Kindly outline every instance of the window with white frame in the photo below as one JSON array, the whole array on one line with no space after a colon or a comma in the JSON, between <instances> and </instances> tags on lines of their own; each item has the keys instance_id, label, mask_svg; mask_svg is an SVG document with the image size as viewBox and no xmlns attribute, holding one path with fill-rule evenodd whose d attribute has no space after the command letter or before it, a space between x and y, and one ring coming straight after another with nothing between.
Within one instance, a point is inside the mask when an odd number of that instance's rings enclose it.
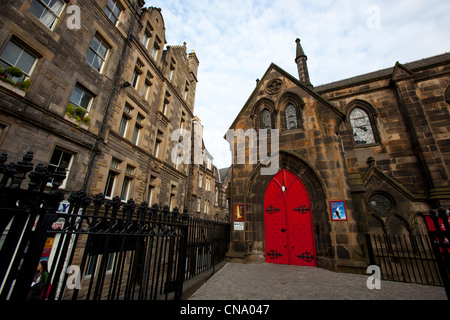
<instances>
[{"instance_id":1,"label":"window with white frame","mask_svg":"<svg viewBox=\"0 0 450 320\"><path fill-rule=\"evenodd\" d=\"M219 191L218 187L215 187L215 197L214 195L215 202L215 206L218 206L219 204Z\"/></svg>"},{"instance_id":2,"label":"window with white frame","mask_svg":"<svg viewBox=\"0 0 450 320\"><path fill-rule=\"evenodd\" d=\"M209 214L210 201L209 200L205 200L204 205L204 214Z\"/></svg>"},{"instance_id":3,"label":"window with white frame","mask_svg":"<svg viewBox=\"0 0 450 320\"><path fill-rule=\"evenodd\" d=\"M52 30L55 26L61 15L64 9L65 5L65 1L59 0L33 0L30 7L29 11L37 18L47 27Z\"/></svg>"},{"instance_id":4,"label":"window with white frame","mask_svg":"<svg viewBox=\"0 0 450 320\"><path fill-rule=\"evenodd\" d=\"M132 165L127 165L126 170L125 172L127 173L125 174L132 175L130 176L134 175L135 167L131 166Z\"/></svg>"},{"instance_id":5,"label":"window with white frame","mask_svg":"<svg viewBox=\"0 0 450 320\"><path fill-rule=\"evenodd\" d=\"M122 186L121 195L121 200L123 201L127 201L129 196L130 189L131 183L133 179L131 177L125 176L124 179Z\"/></svg>"},{"instance_id":6,"label":"window with white frame","mask_svg":"<svg viewBox=\"0 0 450 320\"><path fill-rule=\"evenodd\" d=\"M142 124L144 120L144 118L139 112L136 119L135 127L133 132L132 141L135 145L138 145L139 140L141 131L143 127Z\"/></svg>"},{"instance_id":7,"label":"window with white frame","mask_svg":"<svg viewBox=\"0 0 450 320\"><path fill-rule=\"evenodd\" d=\"M140 69L136 67L133 71L132 75L131 84L134 87L132 88L138 89L139 84L139 80L142 73Z\"/></svg>"},{"instance_id":8,"label":"window with white frame","mask_svg":"<svg viewBox=\"0 0 450 320\"><path fill-rule=\"evenodd\" d=\"M108 52L109 52L109 45L97 35L95 35L92 41L88 52L86 57L86 61L98 71L101 72L106 60Z\"/></svg>"},{"instance_id":9,"label":"window with white frame","mask_svg":"<svg viewBox=\"0 0 450 320\"><path fill-rule=\"evenodd\" d=\"M113 271L114 267L115 257L116 259L116 253L113 252L113 253L108 254L108 258L106 271L107 273L111 273Z\"/></svg>"},{"instance_id":10,"label":"window with white frame","mask_svg":"<svg viewBox=\"0 0 450 320\"><path fill-rule=\"evenodd\" d=\"M141 42L146 49L148 49L149 43L152 36L152 29L151 25L147 24L147 25L143 34L143 36Z\"/></svg>"},{"instance_id":11,"label":"window with white frame","mask_svg":"<svg viewBox=\"0 0 450 320\"><path fill-rule=\"evenodd\" d=\"M18 77L5 73L2 75L11 79L16 83L20 82L30 77L37 61L37 57L34 55L20 44L14 40L10 40L4 49L0 57L0 65L3 71L1 72L6 72L7 69L12 66L22 69L23 75Z\"/></svg>"},{"instance_id":12,"label":"window with white frame","mask_svg":"<svg viewBox=\"0 0 450 320\"><path fill-rule=\"evenodd\" d=\"M162 143L164 139L164 134L162 131L158 130L157 131L157 135L155 141L154 155L156 158L160 158L162 154L161 147L162 147Z\"/></svg>"},{"instance_id":13,"label":"window with white frame","mask_svg":"<svg viewBox=\"0 0 450 320\"><path fill-rule=\"evenodd\" d=\"M89 112L93 102L94 96L94 95L89 92L81 86L78 84L76 84L73 91L71 96L70 101L74 106L74 108L79 107L83 108L86 112Z\"/></svg>"},{"instance_id":14,"label":"window with white frame","mask_svg":"<svg viewBox=\"0 0 450 320\"><path fill-rule=\"evenodd\" d=\"M147 72L141 93L141 96L147 101L149 100L151 91L152 83L152 77L150 73L148 72Z\"/></svg>"},{"instance_id":15,"label":"window with white frame","mask_svg":"<svg viewBox=\"0 0 450 320\"><path fill-rule=\"evenodd\" d=\"M87 265L86 263L85 277L89 278L96 275L100 261L105 257L102 255L89 255L88 258ZM107 256L106 271L107 274L112 273L116 256L116 253L112 252L114 253L109 253Z\"/></svg>"},{"instance_id":16,"label":"window with white frame","mask_svg":"<svg viewBox=\"0 0 450 320\"><path fill-rule=\"evenodd\" d=\"M158 56L158 53L161 47L161 41L156 35L155 41L153 46L151 55L154 60L157 60Z\"/></svg>"},{"instance_id":17,"label":"window with white frame","mask_svg":"<svg viewBox=\"0 0 450 320\"><path fill-rule=\"evenodd\" d=\"M60 188L65 188L69 175L73 160L74 155L72 153L59 149L55 149L53 152L52 156L49 163L49 169L52 173L62 166L63 163L65 163L66 178L62 181ZM53 180L47 184L53 185Z\"/></svg>"},{"instance_id":18,"label":"window with white frame","mask_svg":"<svg viewBox=\"0 0 450 320\"><path fill-rule=\"evenodd\" d=\"M98 255L90 255L89 254L87 263L86 265L85 276L88 277L94 276L97 268L98 259Z\"/></svg>"},{"instance_id":19,"label":"window with white frame","mask_svg":"<svg viewBox=\"0 0 450 320\"><path fill-rule=\"evenodd\" d=\"M202 187L203 174L199 173L198 180L198 187L202 188L200 187Z\"/></svg>"},{"instance_id":20,"label":"window with white frame","mask_svg":"<svg viewBox=\"0 0 450 320\"><path fill-rule=\"evenodd\" d=\"M169 80L172 81L174 76L175 70L175 66L176 62L172 59L171 64L169 70Z\"/></svg>"},{"instance_id":21,"label":"window with white frame","mask_svg":"<svg viewBox=\"0 0 450 320\"><path fill-rule=\"evenodd\" d=\"M111 164L106 183L104 192L105 198L111 199L114 195L116 182L120 171L119 172L121 162L118 160L114 158L112 158Z\"/></svg>"},{"instance_id":22,"label":"window with white frame","mask_svg":"<svg viewBox=\"0 0 450 320\"><path fill-rule=\"evenodd\" d=\"M163 115L167 116L170 102L170 94L167 92L166 91L165 98L163 104L162 110L161 111Z\"/></svg>"},{"instance_id":23,"label":"window with white frame","mask_svg":"<svg viewBox=\"0 0 450 320\"><path fill-rule=\"evenodd\" d=\"M175 149L171 152L174 152L177 156L176 155L175 165L175 169L179 170L179 167L183 160L183 148L182 150L181 146L178 145L174 147Z\"/></svg>"},{"instance_id":24,"label":"window with white frame","mask_svg":"<svg viewBox=\"0 0 450 320\"><path fill-rule=\"evenodd\" d=\"M130 191L134 173L135 169L136 168L130 165L127 165L126 167L124 180L123 181L121 193L121 200L123 201L127 201L129 198Z\"/></svg>"},{"instance_id":25,"label":"window with white frame","mask_svg":"<svg viewBox=\"0 0 450 320\"><path fill-rule=\"evenodd\" d=\"M189 88L189 83L190 82L186 81L185 86L184 96L184 100L186 101L188 100Z\"/></svg>"},{"instance_id":26,"label":"window with white frame","mask_svg":"<svg viewBox=\"0 0 450 320\"><path fill-rule=\"evenodd\" d=\"M126 104L125 103L124 111L119 125L118 134L123 137L126 138L127 134L127 132L130 120L131 120L132 116L131 117L132 108L130 105Z\"/></svg>"},{"instance_id":27,"label":"window with white frame","mask_svg":"<svg viewBox=\"0 0 450 320\"><path fill-rule=\"evenodd\" d=\"M197 198L197 212L200 212L201 210L201 198Z\"/></svg>"},{"instance_id":28,"label":"window with white frame","mask_svg":"<svg viewBox=\"0 0 450 320\"><path fill-rule=\"evenodd\" d=\"M129 121L130 123L130 118L125 114L123 114L121 120L119 127L119 128L118 132L120 136L125 137L127 132Z\"/></svg>"},{"instance_id":29,"label":"window with white frame","mask_svg":"<svg viewBox=\"0 0 450 320\"><path fill-rule=\"evenodd\" d=\"M149 206L153 206L152 205L156 199L155 197L156 179L158 179L154 176L151 176L150 178L149 185L149 189L148 200Z\"/></svg>"},{"instance_id":30,"label":"window with white frame","mask_svg":"<svg viewBox=\"0 0 450 320\"><path fill-rule=\"evenodd\" d=\"M180 120L180 130L183 135L185 128L186 124L184 111Z\"/></svg>"},{"instance_id":31,"label":"window with white frame","mask_svg":"<svg viewBox=\"0 0 450 320\"><path fill-rule=\"evenodd\" d=\"M104 10L105 13L114 25L118 25L117 24L120 18L121 14L124 9L118 0L108 0L106 6Z\"/></svg>"},{"instance_id":32,"label":"window with white frame","mask_svg":"<svg viewBox=\"0 0 450 320\"><path fill-rule=\"evenodd\" d=\"M207 169L208 169L212 171L212 159L210 157L206 157L206 165Z\"/></svg>"},{"instance_id":33,"label":"window with white frame","mask_svg":"<svg viewBox=\"0 0 450 320\"><path fill-rule=\"evenodd\" d=\"M153 75L149 72L147 72L145 79L145 80L141 94L147 102L149 100L151 91Z\"/></svg>"},{"instance_id":34,"label":"window with white frame","mask_svg":"<svg viewBox=\"0 0 450 320\"><path fill-rule=\"evenodd\" d=\"M169 201L169 210L171 211L173 210L175 205L176 191L176 187L175 185L171 185L171 189Z\"/></svg>"},{"instance_id":35,"label":"window with white frame","mask_svg":"<svg viewBox=\"0 0 450 320\"><path fill-rule=\"evenodd\" d=\"M144 64L138 59L137 59L135 67L132 74L131 85L137 90L138 90L140 79L141 76L143 72Z\"/></svg>"},{"instance_id":36,"label":"window with white frame","mask_svg":"<svg viewBox=\"0 0 450 320\"><path fill-rule=\"evenodd\" d=\"M207 176L206 179L206 186L205 187L206 191L210 191L210 180Z\"/></svg>"}]
</instances>

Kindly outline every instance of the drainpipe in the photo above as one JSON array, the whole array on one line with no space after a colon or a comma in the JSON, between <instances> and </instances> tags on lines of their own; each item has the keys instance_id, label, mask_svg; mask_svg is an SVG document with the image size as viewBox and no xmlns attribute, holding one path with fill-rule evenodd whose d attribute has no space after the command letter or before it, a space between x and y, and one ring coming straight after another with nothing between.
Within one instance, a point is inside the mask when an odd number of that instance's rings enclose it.
<instances>
[{"instance_id":1,"label":"drainpipe","mask_svg":"<svg viewBox=\"0 0 450 320\"><path fill-rule=\"evenodd\" d=\"M82 190L86 190L87 188L89 179L91 175L95 159L98 152L99 152L98 147L99 143L104 139L102 138L107 116L109 111L114 94L123 88L127 86L126 83L122 85L116 90L117 82L121 74L121 70L123 66L123 62L131 37L137 14L137 10L139 5L140 0L136 0L133 18L130 25L126 40L125 40L120 59L118 67L115 74L112 87L110 92L98 135L96 140L91 150L91 155L89 163L83 184Z\"/></svg>"}]
</instances>

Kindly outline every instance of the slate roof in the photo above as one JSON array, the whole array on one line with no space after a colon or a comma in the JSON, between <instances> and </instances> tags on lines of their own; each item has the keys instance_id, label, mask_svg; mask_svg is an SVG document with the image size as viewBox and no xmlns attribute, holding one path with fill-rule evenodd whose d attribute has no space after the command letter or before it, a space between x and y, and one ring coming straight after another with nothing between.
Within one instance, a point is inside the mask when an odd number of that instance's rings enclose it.
<instances>
[{"instance_id":1,"label":"slate roof","mask_svg":"<svg viewBox=\"0 0 450 320\"><path fill-rule=\"evenodd\" d=\"M394 70L395 66L392 67L369 73L334 82L318 86L315 86L314 90L320 93L322 92L334 90L338 88L353 85L359 83L381 78L387 78L391 76ZM450 60L450 53L444 53L436 56L408 63L401 64L406 68L412 71L417 71L423 68L442 63L449 62Z\"/></svg>"},{"instance_id":2,"label":"slate roof","mask_svg":"<svg viewBox=\"0 0 450 320\"><path fill-rule=\"evenodd\" d=\"M223 181L230 168L231 167L227 167L227 168L218 169L217 172L218 173L216 177L216 181L220 183L223 183Z\"/></svg>"}]
</instances>

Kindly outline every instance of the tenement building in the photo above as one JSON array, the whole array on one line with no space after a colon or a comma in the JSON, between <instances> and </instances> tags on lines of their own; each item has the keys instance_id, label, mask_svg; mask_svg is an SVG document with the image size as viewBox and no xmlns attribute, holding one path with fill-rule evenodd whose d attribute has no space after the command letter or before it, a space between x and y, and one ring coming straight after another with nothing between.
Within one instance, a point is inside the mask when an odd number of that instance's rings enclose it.
<instances>
[{"instance_id":1,"label":"tenement building","mask_svg":"<svg viewBox=\"0 0 450 320\"><path fill-rule=\"evenodd\" d=\"M397 63L391 68L316 87L312 85L307 68L307 58L297 38L295 62L298 66L298 79L274 64L270 65L230 127L234 161L231 169L231 220L232 236L228 256L231 260L250 262L257 261L322 267L342 271L365 271L368 266L365 233L406 234L426 233L423 215L433 208L450 205L450 113L450 54L445 54L406 64ZM240 159L240 152L245 155L245 162Z\"/></svg>"},{"instance_id":2,"label":"tenement building","mask_svg":"<svg viewBox=\"0 0 450 320\"><path fill-rule=\"evenodd\" d=\"M170 210L187 208L189 216L222 220L223 210L217 211L214 200L217 169L213 166L212 157L204 147L202 137L194 137L195 125L201 123L194 115L194 109L199 61L194 51L187 53L187 44L167 45L166 28L161 9L152 7L144 8L144 0L89 0L67 1L20 0L3 2L0 18L0 151L8 154L8 162L19 162L27 152L33 151L33 165L41 164L53 170L65 168L66 177L60 188L67 198L74 191L85 190L90 197L102 193L107 200L119 200L123 204L133 199L137 205L145 201L150 205L169 206ZM85 235L78 239L80 246L73 250L73 264L79 265L89 252L83 280L100 273L100 261L107 261L108 273L116 256L115 250L106 256L97 253L94 244L82 250L87 241ZM61 253L57 250L61 237L53 235L48 238L42 258L53 268ZM194 154L189 148L179 148L188 139L201 142L200 159L192 166ZM80 296L84 296L88 287L83 281ZM61 208L67 211L68 205L61 204Z\"/></svg>"},{"instance_id":3,"label":"tenement building","mask_svg":"<svg viewBox=\"0 0 450 320\"><path fill-rule=\"evenodd\" d=\"M179 140L171 135L177 130L182 133L193 130L194 109L199 61L194 51L187 53L186 43L179 45L167 45L164 19L159 8L143 8L145 1L101 0L55 1L21 0L4 2L0 15L0 149L8 154L8 161L20 161L26 152L34 151L34 163L41 163L54 169L65 163L67 176L61 187L66 193L85 188L91 195L103 193L108 200L118 195L124 203L132 198L138 203L144 201L182 208L189 199L187 186L193 174L193 167L172 157L172 152ZM214 191L214 177L210 188Z\"/></svg>"}]
</instances>

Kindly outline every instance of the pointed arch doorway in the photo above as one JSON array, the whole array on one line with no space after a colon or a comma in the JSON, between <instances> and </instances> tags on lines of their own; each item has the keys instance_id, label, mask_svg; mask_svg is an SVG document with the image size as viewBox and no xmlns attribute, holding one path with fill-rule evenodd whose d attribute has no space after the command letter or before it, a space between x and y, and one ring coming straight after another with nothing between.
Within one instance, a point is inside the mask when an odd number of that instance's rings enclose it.
<instances>
[{"instance_id":1,"label":"pointed arch doorway","mask_svg":"<svg viewBox=\"0 0 450 320\"><path fill-rule=\"evenodd\" d=\"M299 178L291 172L285 169L283 169L275 175L269 183L264 196L265 249L265 259L267 263L273 263L306 266L317 266L315 243L311 210L311 202L307 189Z\"/></svg>"}]
</instances>

